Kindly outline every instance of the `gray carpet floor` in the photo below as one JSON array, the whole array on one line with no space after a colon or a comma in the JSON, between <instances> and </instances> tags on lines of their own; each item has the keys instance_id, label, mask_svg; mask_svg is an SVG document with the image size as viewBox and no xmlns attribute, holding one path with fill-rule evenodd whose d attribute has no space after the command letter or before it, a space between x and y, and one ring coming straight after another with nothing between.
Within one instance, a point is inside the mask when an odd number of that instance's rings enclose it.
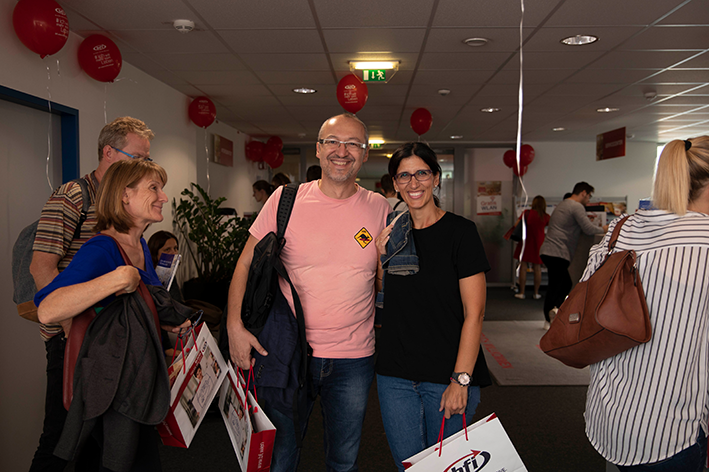
<instances>
[{"instance_id":1,"label":"gray carpet floor","mask_svg":"<svg viewBox=\"0 0 709 472\"><path fill-rule=\"evenodd\" d=\"M493 385L482 390L482 399L475 416L476 420L493 412L497 414L529 471L536 472L602 472L606 470L605 461L593 450L585 436L583 416L586 388L582 386L503 386ZM217 411L206 416L189 449L179 449L160 446L164 471L177 472L207 471L212 472L235 472L239 468L221 417ZM359 458L359 467L362 472L396 471L388 447L381 420L375 385L370 394ZM517 300L509 288L489 288L486 321L521 320L542 322L542 300ZM317 404L311 419L298 471L325 471L322 435L322 418Z\"/></svg>"}]
</instances>

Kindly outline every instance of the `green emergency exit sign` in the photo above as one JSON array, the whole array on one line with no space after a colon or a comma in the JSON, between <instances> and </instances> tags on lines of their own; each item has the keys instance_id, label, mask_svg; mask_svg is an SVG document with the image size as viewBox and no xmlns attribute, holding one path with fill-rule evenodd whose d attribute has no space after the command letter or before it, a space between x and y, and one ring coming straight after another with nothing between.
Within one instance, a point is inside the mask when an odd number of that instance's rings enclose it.
<instances>
[{"instance_id":1,"label":"green emergency exit sign","mask_svg":"<svg viewBox=\"0 0 709 472\"><path fill-rule=\"evenodd\" d=\"M386 81L386 70L382 69L383 70L363 70L363 78L364 82L371 82Z\"/></svg>"}]
</instances>

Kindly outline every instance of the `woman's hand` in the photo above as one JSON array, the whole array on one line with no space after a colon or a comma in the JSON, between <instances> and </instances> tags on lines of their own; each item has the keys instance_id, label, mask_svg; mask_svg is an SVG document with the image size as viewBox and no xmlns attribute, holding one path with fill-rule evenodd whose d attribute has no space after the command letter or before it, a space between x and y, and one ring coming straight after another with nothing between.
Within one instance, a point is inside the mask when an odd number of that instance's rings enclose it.
<instances>
[{"instance_id":1,"label":"woman's hand","mask_svg":"<svg viewBox=\"0 0 709 472\"><path fill-rule=\"evenodd\" d=\"M386 245L389 240L389 238L396 220L395 220L390 224L384 228L377 238L375 240L376 247L380 256L386 254Z\"/></svg>"},{"instance_id":2,"label":"woman's hand","mask_svg":"<svg viewBox=\"0 0 709 472\"><path fill-rule=\"evenodd\" d=\"M136 267L127 265L117 267L113 272L113 276L116 278L117 284L122 288L116 292L116 295L120 295L134 292L137 288L141 280L139 271Z\"/></svg>"},{"instance_id":3,"label":"woman's hand","mask_svg":"<svg viewBox=\"0 0 709 472\"><path fill-rule=\"evenodd\" d=\"M439 411L445 411L444 417L449 420L451 416L455 414L461 414L464 412L467 405L468 395L468 388L454 383L451 383L444 392L442 396Z\"/></svg>"}]
</instances>

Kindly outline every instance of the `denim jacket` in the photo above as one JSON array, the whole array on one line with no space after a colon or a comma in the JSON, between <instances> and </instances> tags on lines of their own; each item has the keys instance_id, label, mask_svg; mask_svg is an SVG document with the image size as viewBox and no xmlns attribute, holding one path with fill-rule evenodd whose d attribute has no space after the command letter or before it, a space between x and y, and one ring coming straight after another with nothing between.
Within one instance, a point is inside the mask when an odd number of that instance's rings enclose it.
<instances>
[{"instance_id":1,"label":"denim jacket","mask_svg":"<svg viewBox=\"0 0 709 472\"><path fill-rule=\"evenodd\" d=\"M387 218L387 227L396 218L395 223L386 246L386 254L381 256L381 262L384 273L388 272L392 274L405 276L417 273L419 269L417 253L411 232L412 226L409 211L404 212L391 212ZM384 275L382 278L382 289L377 295L375 304L377 308L383 308L384 294Z\"/></svg>"}]
</instances>

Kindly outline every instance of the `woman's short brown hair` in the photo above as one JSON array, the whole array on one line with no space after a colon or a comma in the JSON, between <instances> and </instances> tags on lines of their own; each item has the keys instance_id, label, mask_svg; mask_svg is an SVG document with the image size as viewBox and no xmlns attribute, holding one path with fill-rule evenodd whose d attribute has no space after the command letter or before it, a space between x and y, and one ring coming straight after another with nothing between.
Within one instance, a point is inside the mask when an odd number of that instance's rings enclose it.
<instances>
[{"instance_id":1,"label":"woman's short brown hair","mask_svg":"<svg viewBox=\"0 0 709 472\"><path fill-rule=\"evenodd\" d=\"M95 228L96 233L113 227L118 233L126 233L134 226L134 222L123 206L123 195L126 188L134 188L145 176L153 176L162 182L163 186L167 183L167 175L165 170L156 163L140 159L118 161L111 165L102 179L98 190L96 206L97 222Z\"/></svg>"}]
</instances>

